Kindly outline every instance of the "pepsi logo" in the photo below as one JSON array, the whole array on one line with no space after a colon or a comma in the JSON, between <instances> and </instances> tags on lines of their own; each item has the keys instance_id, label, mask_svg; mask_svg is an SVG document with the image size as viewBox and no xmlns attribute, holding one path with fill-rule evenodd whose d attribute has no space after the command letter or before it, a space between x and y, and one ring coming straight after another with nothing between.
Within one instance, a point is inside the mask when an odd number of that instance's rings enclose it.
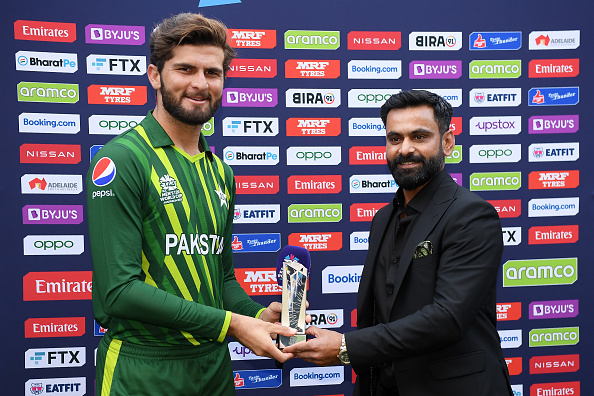
<instances>
[{"instance_id":1,"label":"pepsi logo","mask_svg":"<svg viewBox=\"0 0 594 396\"><path fill-rule=\"evenodd\" d=\"M99 187L104 187L111 183L115 179L116 173L116 167L114 162L108 157L104 157L99 160L94 167L92 176L92 180L95 185Z\"/></svg>"}]
</instances>

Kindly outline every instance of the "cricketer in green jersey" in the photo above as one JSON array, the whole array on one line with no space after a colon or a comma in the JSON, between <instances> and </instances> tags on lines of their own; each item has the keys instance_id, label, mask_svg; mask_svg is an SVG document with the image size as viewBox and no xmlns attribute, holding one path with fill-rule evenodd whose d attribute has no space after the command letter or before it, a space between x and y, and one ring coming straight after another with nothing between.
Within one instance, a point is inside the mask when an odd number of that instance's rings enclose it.
<instances>
[{"instance_id":1,"label":"cricketer in green jersey","mask_svg":"<svg viewBox=\"0 0 594 396\"><path fill-rule=\"evenodd\" d=\"M213 116L221 102L225 74L235 53L226 41L226 28L221 22L186 12L165 20L154 29L150 41L151 60L146 74L156 93L156 106L139 125L109 141L93 158L87 178L87 206L93 267L93 307L97 323L108 329L97 350L96 395L233 395L234 391L231 363L224 336L229 335L257 354L284 362L293 356L279 351L271 340L271 334L293 335L295 331L277 324L280 317L280 303L273 303L266 308L250 299L235 279L231 246L235 185L232 169L212 153L201 131L202 126Z\"/></svg>"}]
</instances>

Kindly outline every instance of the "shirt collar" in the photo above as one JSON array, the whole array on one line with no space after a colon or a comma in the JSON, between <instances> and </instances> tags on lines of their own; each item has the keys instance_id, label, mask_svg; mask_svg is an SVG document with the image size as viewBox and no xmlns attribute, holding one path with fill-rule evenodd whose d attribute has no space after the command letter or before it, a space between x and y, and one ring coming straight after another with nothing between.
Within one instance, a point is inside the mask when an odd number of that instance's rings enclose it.
<instances>
[{"instance_id":1,"label":"shirt collar","mask_svg":"<svg viewBox=\"0 0 594 396\"><path fill-rule=\"evenodd\" d=\"M172 140L153 115L153 110L150 110L141 124L145 130L151 144L155 148L169 146L173 146L174 144ZM204 152L210 157L212 157L212 153L208 144L201 131L199 139L200 144Z\"/></svg>"},{"instance_id":2,"label":"shirt collar","mask_svg":"<svg viewBox=\"0 0 594 396\"><path fill-rule=\"evenodd\" d=\"M422 212L427 206L433 197L434 194L448 174L444 168L425 185L409 202L408 206L418 212ZM393 203L394 207L404 209L404 204L405 200L402 188L399 188L396 193Z\"/></svg>"}]
</instances>

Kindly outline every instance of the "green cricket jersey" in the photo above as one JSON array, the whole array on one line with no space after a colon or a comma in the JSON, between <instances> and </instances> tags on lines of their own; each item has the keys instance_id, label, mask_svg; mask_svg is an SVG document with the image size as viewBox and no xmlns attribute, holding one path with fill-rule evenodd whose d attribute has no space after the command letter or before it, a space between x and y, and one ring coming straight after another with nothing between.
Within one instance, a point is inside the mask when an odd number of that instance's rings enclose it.
<instances>
[{"instance_id":1,"label":"green cricket jersey","mask_svg":"<svg viewBox=\"0 0 594 396\"><path fill-rule=\"evenodd\" d=\"M139 344L160 346L173 345L197 345L212 341L222 342L226 334L232 312L255 317L264 308L250 299L235 279L231 246L235 185L231 168L212 153L202 133L199 139L204 152L192 157L176 147L150 111L145 119L136 127L112 139L93 157L87 177L87 211L93 268L93 306L96 321L108 330L112 338Z\"/></svg>"}]
</instances>

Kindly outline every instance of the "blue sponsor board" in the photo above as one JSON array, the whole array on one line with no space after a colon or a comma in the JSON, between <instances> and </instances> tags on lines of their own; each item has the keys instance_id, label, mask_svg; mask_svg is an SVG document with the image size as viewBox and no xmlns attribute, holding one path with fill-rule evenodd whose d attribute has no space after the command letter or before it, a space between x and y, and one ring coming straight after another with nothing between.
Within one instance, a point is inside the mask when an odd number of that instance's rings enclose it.
<instances>
[{"instance_id":1,"label":"blue sponsor board","mask_svg":"<svg viewBox=\"0 0 594 396\"><path fill-rule=\"evenodd\" d=\"M530 89L528 95L528 102L529 106L549 106L572 105L576 105L579 101L579 87L539 87Z\"/></svg>"},{"instance_id":2,"label":"blue sponsor board","mask_svg":"<svg viewBox=\"0 0 594 396\"><path fill-rule=\"evenodd\" d=\"M280 248L280 233L265 233L261 234L233 234L233 238L231 244L233 252L237 253L248 252L277 252Z\"/></svg>"},{"instance_id":3,"label":"blue sponsor board","mask_svg":"<svg viewBox=\"0 0 594 396\"><path fill-rule=\"evenodd\" d=\"M273 388L279 388L282 384L282 370L278 369L266 369L262 370L249 370L235 371L233 372L235 389Z\"/></svg>"},{"instance_id":4,"label":"blue sponsor board","mask_svg":"<svg viewBox=\"0 0 594 396\"><path fill-rule=\"evenodd\" d=\"M107 329L102 327L95 321L94 322L94 336L102 336L106 333Z\"/></svg>"},{"instance_id":5,"label":"blue sponsor board","mask_svg":"<svg viewBox=\"0 0 594 396\"><path fill-rule=\"evenodd\" d=\"M94 156L103 146L104 145L95 145L91 146L89 150L90 150L90 159L92 162L92 160Z\"/></svg>"},{"instance_id":6,"label":"blue sponsor board","mask_svg":"<svg viewBox=\"0 0 594 396\"><path fill-rule=\"evenodd\" d=\"M469 41L469 50L520 50L522 43L522 33L518 30L513 32L474 32L470 34Z\"/></svg>"}]
</instances>

